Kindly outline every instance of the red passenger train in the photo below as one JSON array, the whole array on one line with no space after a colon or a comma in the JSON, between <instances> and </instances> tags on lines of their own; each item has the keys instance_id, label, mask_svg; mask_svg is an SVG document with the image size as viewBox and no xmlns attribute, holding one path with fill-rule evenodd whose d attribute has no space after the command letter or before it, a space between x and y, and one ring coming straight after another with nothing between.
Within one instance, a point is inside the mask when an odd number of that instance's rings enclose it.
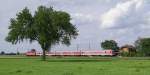
<instances>
[{"instance_id":1,"label":"red passenger train","mask_svg":"<svg viewBox=\"0 0 150 75\"><path fill-rule=\"evenodd\" d=\"M56 51L46 52L46 55L49 56L114 56L115 54L116 53L112 50L83 50L85 51L80 50L76 51L67 50L65 51ZM41 56L42 54L42 52L37 52L36 50L32 50L25 53L27 54L25 55L30 56Z\"/></svg>"}]
</instances>

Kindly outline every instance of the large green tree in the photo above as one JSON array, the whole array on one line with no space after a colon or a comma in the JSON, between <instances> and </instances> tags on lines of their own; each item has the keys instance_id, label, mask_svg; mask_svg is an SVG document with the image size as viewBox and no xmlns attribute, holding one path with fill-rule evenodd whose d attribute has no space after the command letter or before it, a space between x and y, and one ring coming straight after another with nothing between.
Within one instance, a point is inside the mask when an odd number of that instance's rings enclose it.
<instances>
[{"instance_id":1,"label":"large green tree","mask_svg":"<svg viewBox=\"0 0 150 75\"><path fill-rule=\"evenodd\" d=\"M65 12L61 11L57 11L55 10L51 7L48 8L44 6L39 6L37 10L37 12L36 10L33 16L27 7L25 8L20 12L16 15L16 18L12 18L9 26L10 32L9 31L7 38L6 36L6 41L11 42L13 44L15 44L19 42L23 42L25 40L30 41L32 43L33 41L37 41L40 45L43 50L43 57L42 55L43 60L46 60L46 51L50 50L53 45L61 43L66 45L70 45L70 41L71 39L75 39L78 34L78 31L76 27L70 21L71 19L69 14Z\"/></svg>"},{"instance_id":2,"label":"large green tree","mask_svg":"<svg viewBox=\"0 0 150 75\"><path fill-rule=\"evenodd\" d=\"M139 39L135 41L135 45L138 52L139 52L143 55L146 56L150 56L150 38L139 38Z\"/></svg>"},{"instance_id":3,"label":"large green tree","mask_svg":"<svg viewBox=\"0 0 150 75\"><path fill-rule=\"evenodd\" d=\"M101 47L104 49L111 49L116 51L120 49L119 48L116 42L117 41L111 40L105 40L105 41L101 43Z\"/></svg>"}]
</instances>

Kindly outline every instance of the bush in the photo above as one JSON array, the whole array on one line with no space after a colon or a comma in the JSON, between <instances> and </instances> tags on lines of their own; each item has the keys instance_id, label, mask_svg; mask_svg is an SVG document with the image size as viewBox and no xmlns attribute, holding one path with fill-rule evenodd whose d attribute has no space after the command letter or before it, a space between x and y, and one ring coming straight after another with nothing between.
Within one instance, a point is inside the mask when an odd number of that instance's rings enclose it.
<instances>
[{"instance_id":1,"label":"bush","mask_svg":"<svg viewBox=\"0 0 150 75\"><path fill-rule=\"evenodd\" d=\"M121 56L129 57L133 57L137 56L137 53L135 52L123 52L122 51Z\"/></svg>"},{"instance_id":2,"label":"bush","mask_svg":"<svg viewBox=\"0 0 150 75\"><path fill-rule=\"evenodd\" d=\"M127 52L123 52L122 51L121 56L125 56L125 57L129 56L129 53Z\"/></svg>"}]
</instances>

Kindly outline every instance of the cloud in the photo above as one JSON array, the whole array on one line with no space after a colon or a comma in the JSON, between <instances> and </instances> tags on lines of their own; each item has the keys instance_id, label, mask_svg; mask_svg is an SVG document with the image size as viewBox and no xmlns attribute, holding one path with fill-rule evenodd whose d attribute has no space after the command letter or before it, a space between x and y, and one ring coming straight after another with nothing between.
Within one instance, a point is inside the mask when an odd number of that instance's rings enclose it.
<instances>
[{"instance_id":1,"label":"cloud","mask_svg":"<svg viewBox=\"0 0 150 75\"><path fill-rule=\"evenodd\" d=\"M100 19L101 23L100 28L111 28L122 27L123 25L126 26L125 24L129 24L129 25L137 23L142 23L142 22L144 23L143 19L144 20L145 17L144 16L147 11L144 11L145 7L146 8L145 4L146 6L148 2L144 0L127 0L126 2L122 2L117 4L114 8L112 8L108 11L103 14ZM141 17L143 18L139 20L138 19L141 18ZM143 21L139 21L141 20ZM145 12L142 12L143 11ZM137 22L138 21L140 22Z\"/></svg>"}]
</instances>

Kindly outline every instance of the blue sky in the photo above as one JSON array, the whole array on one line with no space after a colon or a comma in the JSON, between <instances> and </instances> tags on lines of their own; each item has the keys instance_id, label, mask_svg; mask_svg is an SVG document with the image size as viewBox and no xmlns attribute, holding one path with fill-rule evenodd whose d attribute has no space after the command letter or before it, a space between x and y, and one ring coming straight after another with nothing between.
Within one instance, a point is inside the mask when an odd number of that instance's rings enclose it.
<instances>
[{"instance_id":1,"label":"blue sky","mask_svg":"<svg viewBox=\"0 0 150 75\"><path fill-rule=\"evenodd\" d=\"M32 11L30 12L34 12L39 5L44 5L48 7L53 6L55 10L60 10L68 12L71 16L72 20L71 21L78 29L80 34L76 39L71 42L73 44L68 47L67 47L63 45L57 45L52 48L52 50L76 50L77 43L79 45L79 49L89 49L89 42L92 50L100 50L100 42L104 41L105 40L110 40L110 39L114 40L118 42L119 46L126 44L133 44L136 39L140 37L150 37L150 0L93 0L43 0L1 0L0 5L0 51L4 51L15 52L18 50L22 52L24 52L33 48L38 49L36 50L41 50L40 45L36 42L29 44L29 42L25 42L15 45L10 44L12 43L5 42L4 38L6 37L8 32L9 32L8 27L10 24L9 20L11 19L9 18L14 18L16 14L17 13L25 7L27 7Z\"/></svg>"}]
</instances>

